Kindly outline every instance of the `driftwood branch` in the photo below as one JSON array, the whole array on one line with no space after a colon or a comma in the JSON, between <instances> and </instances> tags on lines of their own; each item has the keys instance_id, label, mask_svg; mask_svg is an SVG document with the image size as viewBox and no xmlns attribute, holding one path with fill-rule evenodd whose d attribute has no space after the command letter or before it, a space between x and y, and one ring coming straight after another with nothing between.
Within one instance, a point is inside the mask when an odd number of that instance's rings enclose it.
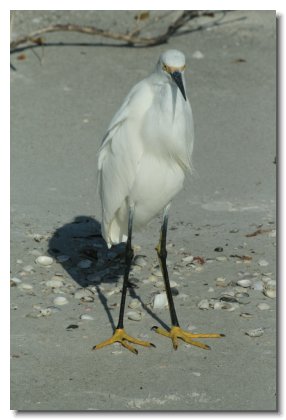
<instances>
[{"instance_id":1,"label":"driftwood branch","mask_svg":"<svg viewBox=\"0 0 286 420\"><path fill-rule=\"evenodd\" d=\"M121 41L130 46L153 46L165 43L167 42L169 38L177 32L179 28L183 27L187 22L199 16L199 11L183 11L179 17L170 25L168 27L166 31L159 35L152 37L140 37L139 35L142 28L125 34L121 33L117 33L107 30L100 29L93 26L82 26L74 24L57 24L46 27L33 32L28 35L17 38L10 43L10 48L13 49L22 44L30 43L41 45L45 44L41 36L46 33L63 31L76 32L92 35L96 35L114 40Z\"/></svg>"}]
</instances>

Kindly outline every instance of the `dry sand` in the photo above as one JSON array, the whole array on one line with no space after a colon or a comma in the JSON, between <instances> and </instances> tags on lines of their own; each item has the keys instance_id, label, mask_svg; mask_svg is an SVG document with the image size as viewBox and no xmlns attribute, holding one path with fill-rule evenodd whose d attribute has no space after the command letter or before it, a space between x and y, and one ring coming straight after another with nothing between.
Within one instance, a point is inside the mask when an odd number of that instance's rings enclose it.
<instances>
[{"instance_id":1,"label":"dry sand","mask_svg":"<svg viewBox=\"0 0 286 420\"><path fill-rule=\"evenodd\" d=\"M276 110L276 53L275 12L228 12L221 25L171 38L169 45L145 49L119 47L102 39L71 33L46 34L45 39L51 45L16 52L11 55L11 89L12 225L11 274L34 288L24 289L19 286L11 287L11 361L11 409L16 410L272 410L276 410L276 301L267 297L259 290L247 289L250 298L233 311L198 309L199 300L219 297L224 289L216 286L215 278L223 277L232 282L239 280L239 272L249 272L253 282L261 280L266 274L274 280L276 264L275 234ZM169 310L153 311L148 305L156 289L147 279L156 260L154 248L158 239L160 217L156 218L143 232L134 235L134 243L141 246L139 253L147 256L147 266L133 274L140 287L131 290L144 302L143 319L137 322L126 319L125 326L130 334L145 336L156 344L156 349L139 348L138 357L115 345L93 353L91 347L112 334L112 324L117 322L120 293L110 294L123 272L108 278L93 302L81 302L72 295L75 289L88 284L84 271L76 268L82 248L102 244L99 233L100 206L96 193L96 151L109 121L131 87L152 70L159 55L165 48L178 48L186 54L189 66L186 73L187 89L193 108L196 135L194 161L197 175L187 182L173 204L170 217L169 244L170 277L178 283L179 295L174 299L182 328L194 325L199 332L222 332L227 336L220 340L206 340L213 350L207 351L181 344L175 352L169 340L150 331L152 325L169 324ZM14 21L13 37L51 23L72 21L81 24L94 24L119 30L128 25L134 12L71 12L28 11L17 13ZM36 254L56 256L57 251L72 256L70 261L41 268L35 264ZM68 303L49 316L34 317L53 304L55 296L66 296ZM57 273L63 276L65 294L53 293L45 284ZM189 254L215 260L201 266L187 268L181 258ZM254 338L244 334L250 329L263 328L265 334ZM245 236L261 227L267 231L249 238ZM256 305L263 302L269 305L269 310L259 310ZM79 320L82 314L92 315L93 320ZM230 255L251 256L250 262ZM203 58L194 58L195 51L201 51ZM227 256L226 262L215 259L222 255ZM252 318L244 318L240 313L251 313ZM88 272L96 272L98 268L95 263ZM213 250L218 247L224 248L221 254ZM26 59L18 60L20 54L25 54ZM262 259L268 262L267 266L260 265ZM110 270L114 261L111 253Z\"/></svg>"}]
</instances>

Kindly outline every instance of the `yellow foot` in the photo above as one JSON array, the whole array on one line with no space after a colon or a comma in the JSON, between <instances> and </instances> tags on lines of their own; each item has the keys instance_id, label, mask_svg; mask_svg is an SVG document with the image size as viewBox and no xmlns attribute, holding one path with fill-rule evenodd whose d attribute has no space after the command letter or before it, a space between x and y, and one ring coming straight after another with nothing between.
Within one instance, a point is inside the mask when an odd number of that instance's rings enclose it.
<instances>
[{"instance_id":1,"label":"yellow foot","mask_svg":"<svg viewBox=\"0 0 286 420\"><path fill-rule=\"evenodd\" d=\"M181 339L187 343L204 349L210 349L210 346L207 345L200 342L192 340L195 338L219 338L224 337L224 334L194 334L183 330L179 327L177 326L173 326L170 330L169 332L161 328L155 326L151 329L159 334L166 336L172 339L174 349L177 350L178 346L178 339Z\"/></svg>"},{"instance_id":2,"label":"yellow foot","mask_svg":"<svg viewBox=\"0 0 286 420\"><path fill-rule=\"evenodd\" d=\"M92 350L99 349L106 346L114 343L117 342L121 343L122 345L123 346L135 354L138 354L138 350L129 344L128 342L140 345L147 347L156 347L153 343L137 339L130 336L122 329L117 328L114 333L112 337L108 339L93 347Z\"/></svg>"}]
</instances>

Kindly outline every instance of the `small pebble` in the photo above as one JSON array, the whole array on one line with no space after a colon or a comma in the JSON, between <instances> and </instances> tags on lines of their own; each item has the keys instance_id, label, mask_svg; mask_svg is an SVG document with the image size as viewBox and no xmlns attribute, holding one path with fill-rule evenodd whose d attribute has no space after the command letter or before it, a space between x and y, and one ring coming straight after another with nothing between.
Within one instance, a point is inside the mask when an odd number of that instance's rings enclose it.
<instances>
[{"instance_id":1,"label":"small pebble","mask_svg":"<svg viewBox=\"0 0 286 420\"><path fill-rule=\"evenodd\" d=\"M239 229L237 228L233 228L235 229L232 229L228 232L231 233L238 233L239 231Z\"/></svg>"},{"instance_id":2,"label":"small pebble","mask_svg":"<svg viewBox=\"0 0 286 420\"><path fill-rule=\"evenodd\" d=\"M257 306L258 309L261 310L269 310L270 308L270 307L267 303L261 302L263 303L259 303Z\"/></svg>"},{"instance_id":3,"label":"small pebble","mask_svg":"<svg viewBox=\"0 0 286 420\"><path fill-rule=\"evenodd\" d=\"M221 247L217 247L213 250L216 252L223 252L223 248Z\"/></svg>"},{"instance_id":4,"label":"small pebble","mask_svg":"<svg viewBox=\"0 0 286 420\"><path fill-rule=\"evenodd\" d=\"M53 264L53 258L52 258L48 256L41 256L37 257L35 261L38 265L43 266L49 266Z\"/></svg>"},{"instance_id":5,"label":"small pebble","mask_svg":"<svg viewBox=\"0 0 286 420\"><path fill-rule=\"evenodd\" d=\"M171 287L171 290L172 296L178 296L179 294L179 290L175 287Z\"/></svg>"},{"instance_id":6,"label":"small pebble","mask_svg":"<svg viewBox=\"0 0 286 420\"><path fill-rule=\"evenodd\" d=\"M140 321L142 318L142 314L140 312L134 311L128 311L126 315L127 315L128 319L135 321Z\"/></svg>"},{"instance_id":7,"label":"small pebble","mask_svg":"<svg viewBox=\"0 0 286 420\"><path fill-rule=\"evenodd\" d=\"M54 304L57 305L64 305L68 303L68 301L65 297L61 296L57 296L53 301Z\"/></svg>"},{"instance_id":8,"label":"small pebble","mask_svg":"<svg viewBox=\"0 0 286 420\"><path fill-rule=\"evenodd\" d=\"M259 337L263 335L264 334L264 330L262 328L258 328L256 329L252 329L245 332L245 334L251 337Z\"/></svg>"},{"instance_id":9,"label":"small pebble","mask_svg":"<svg viewBox=\"0 0 286 420\"><path fill-rule=\"evenodd\" d=\"M214 292L214 288L213 287L209 287L208 292L210 293Z\"/></svg>"},{"instance_id":10,"label":"small pebble","mask_svg":"<svg viewBox=\"0 0 286 420\"><path fill-rule=\"evenodd\" d=\"M70 324L66 329L67 331L72 330L79 328L80 327L76 324Z\"/></svg>"},{"instance_id":11,"label":"small pebble","mask_svg":"<svg viewBox=\"0 0 286 420\"><path fill-rule=\"evenodd\" d=\"M30 251L29 250L29 254L34 255L32 256L37 257L41 255L41 253L38 249L34 249Z\"/></svg>"}]
</instances>

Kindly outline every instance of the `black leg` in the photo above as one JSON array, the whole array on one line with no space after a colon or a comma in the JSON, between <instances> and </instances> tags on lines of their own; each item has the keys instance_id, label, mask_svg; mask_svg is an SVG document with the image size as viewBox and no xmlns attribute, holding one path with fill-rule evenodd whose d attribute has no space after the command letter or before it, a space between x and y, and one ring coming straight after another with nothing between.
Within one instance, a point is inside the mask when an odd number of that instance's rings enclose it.
<instances>
[{"instance_id":1,"label":"black leg","mask_svg":"<svg viewBox=\"0 0 286 420\"><path fill-rule=\"evenodd\" d=\"M125 250L125 268L123 286L122 290L122 294L120 308L119 318L118 322L117 329L123 329L124 312L128 283L130 269L134 254L131 243L132 235L132 228L134 212L134 207L130 207L129 209L128 228L128 237Z\"/></svg>"},{"instance_id":2,"label":"black leg","mask_svg":"<svg viewBox=\"0 0 286 420\"><path fill-rule=\"evenodd\" d=\"M167 257L166 242L167 233L168 217L168 213L170 205L169 203L164 210L162 227L161 228L160 241L156 248L161 268L165 284L165 287L169 306L171 321L173 326L179 326L178 318L177 317L173 300L168 273L166 262Z\"/></svg>"}]
</instances>

